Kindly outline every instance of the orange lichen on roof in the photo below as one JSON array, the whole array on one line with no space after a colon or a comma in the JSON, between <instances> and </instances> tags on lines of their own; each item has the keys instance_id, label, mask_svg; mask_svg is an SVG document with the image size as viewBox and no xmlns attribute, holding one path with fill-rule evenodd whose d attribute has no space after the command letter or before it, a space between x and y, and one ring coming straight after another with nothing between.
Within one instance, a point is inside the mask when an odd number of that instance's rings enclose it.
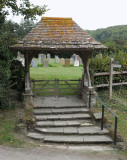
<instances>
[{"instance_id":1,"label":"orange lichen on roof","mask_svg":"<svg viewBox=\"0 0 127 160\"><path fill-rule=\"evenodd\" d=\"M50 17L42 17L42 21L44 25L44 26L48 28L46 35L49 36L53 36L53 38L56 34L57 33L62 36L63 35L66 33L66 34L70 34L73 33L73 29L74 21L73 22L72 18L66 18Z\"/></svg>"}]
</instances>

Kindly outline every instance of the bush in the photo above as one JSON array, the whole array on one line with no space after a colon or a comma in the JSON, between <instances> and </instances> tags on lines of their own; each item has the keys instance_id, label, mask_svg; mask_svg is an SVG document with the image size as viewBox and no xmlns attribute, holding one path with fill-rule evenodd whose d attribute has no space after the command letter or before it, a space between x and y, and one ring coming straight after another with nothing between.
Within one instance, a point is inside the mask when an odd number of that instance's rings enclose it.
<instances>
[{"instance_id":1,"label":"bush","mask_svg":"<svg viewBox=\"0 0 127 160\"><path fill-rule=\"evenodd\" d=\"M21 62L17 60L13 60L10 67L11 73L11 79L10 77L11 87L12 85L11 89L15 89L17 91L21 93L25 92L24 91L25 85L24 87L25 73L25 67L23 67Z\"/></svg>"},{"instance_id":2,"label":"bush","mask_svg":"<svg viewBox=\"0 0 127 160\"><path fill-rule=\"evenodd\" d=\"M115 61L119 61L119 65L120 64L123 66L120 68L114 68L115 71L123 71L127 70L127 53L122 52L118 52L120 53L110 56L112 55L104 54L103 56L101 55L100 54L93 58L90 58L89 62L90 66L90 72L92 81L94 84L92 85L105 84L109 83L109 76L98 76L94 77L94 73L105 72L109 72L110 68L110 59L113 58L114 58ZM114 75L113 77L113 81L114 83L123 82L127 82L127 75L123 74L124 75L120 74L122 75Z\"/></svg>"},{"instance_id":3,"label":"bush","mask_svg":"<svg viewBox=\"0 0 127 160\"><path fill-rule=\"evenodd\" d=\"M43 64L42 63L38 63L38 67L43 67Z\"/></svg>"}]
</instances>

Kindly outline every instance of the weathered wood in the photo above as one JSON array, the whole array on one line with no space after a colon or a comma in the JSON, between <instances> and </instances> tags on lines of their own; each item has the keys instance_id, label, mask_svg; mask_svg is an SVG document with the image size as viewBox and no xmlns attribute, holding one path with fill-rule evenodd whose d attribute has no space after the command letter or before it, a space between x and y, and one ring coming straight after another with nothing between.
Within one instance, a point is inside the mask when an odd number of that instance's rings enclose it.
<instances>
[{"instance_id":1,"label":"weathered wood","mask_svg":"<svg viewBox=\"0 0 127 160\"><path fill-rule=\"evenodd\" d=\"M113 98L112 97L112 89L113 75L113 66L112 62L114 61L113 58L111 58L110 63L110 67L109 80L109 99Z\"/></svg>"},{"instance_id":2,"label":"weathered wood","mask_svg":"<svg viewBox=\"0 0 127 160\"><path fill-rule=\"evenodd\" d=\"M107 72L100 72L98 73L94 73L94 76L98 76L109 75L111 73ZM127 71L113 71L113 75L126 74L127 74Z\"/></svg>"},{"instance_id":3,"label":"weathered wood","mask_svg":"<svg viewBox=\"0 0 127 160\"><path fill-rule=\"evenodd\" d=\"M109 84L98 84L100 85L95 85L96 88L105 87L109 87ZM127 85L127 82L124 82L120 83L112 83L112 86L125 85Z\"/></svg>"},{"instance_id":4,"label":"weathered wood","mask_svg":"<svg viewBox=\"0 0 127 160\"><path fill-rule=\"evenodd\" d=\"M31 81L33 82L35 86L34 85L33 89L35 93L33 94L40 93L47 93L51 94L49 93L54 93L54 94L57 98L61 93L65 92L63 93L67 93L72 92L72 89L75 93L77 89L78 92L79 83L81 82L80 78L79 80L64 80L54 79L56 80L51 80L51 82L54 82L54 84L48 84L50 83L50 80L35 80ZM68 83L73 81L74 82L76 81L77 83ZM51 88L52 87L46 87L49 86L55 86ZM65 83L63 84L59 83L61 82ZM62 88L62 87L59 86L66 86ZM78 86L76 87L71 87L73 86ZM67 91L67 89L71 90L69 91ZM41 83L44 82L43 84ZM48 90L48 91L44 91L47 90ZM52 91L49 90L54 90ZM68 88L67 87L68 85Z\"/></svg>"}]
</instances>

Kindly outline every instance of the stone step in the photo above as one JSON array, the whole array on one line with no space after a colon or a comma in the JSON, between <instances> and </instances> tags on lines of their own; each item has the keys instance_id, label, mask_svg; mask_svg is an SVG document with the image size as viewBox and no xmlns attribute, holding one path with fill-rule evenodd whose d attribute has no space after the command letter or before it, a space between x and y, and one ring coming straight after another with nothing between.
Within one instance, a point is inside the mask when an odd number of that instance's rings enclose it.
<instances>
[{"instance_id":1,"label":"stone step","mask_svg":"<svg viewBox=\"0 0 127 160\"><path fill-rule=\"evenodd\" d=\"M91 136L86 135L82 136L84 135L46 135L44 138L44 142L59 143L81 143L85 144L89 143L93 144L97 143L95 144L100 143L98 144L103 143L112 143L112 139L110 137L103 135L91 135L93 136L89 135Z\"/></svg>"},{"instance_id":2,"label":"stone step","mask_svg":"<svg viewBox=\"0 0 127 160\"><path fill-rule=\"evenodd\" d=\"M53 114L62 114L67 113L65 114L76 113L87 113L90 111L86 108L62 108L60 109L34 109L33 113L34 115L38 115Z\"/></svg>"},{"instance_id":3,"label":"stone step","mask_svg":"<svg viewBox=\"0 0 127 160\"><path fill-rule=\"evenodd\" d=\"M88 114L84 113L80 113L76 114L60 114L46 115L36 115L35 117L37 121L41 121L52 120L69 120L84 119L89 119L92 117Z\"/></svg>"},{"instance_id":4,"label":"stone step","mask_svg":"<svg viewBox=\"0 0 127 160\"><path fill-rule=\"evenodd\" d=\"M45 106L47 105L37 106L36 105L32 107L35 109L63 109L76 108L87 108L87 105L83 104L84 105L76 105L72 104L74 105L69 105L67 106L63 104L64 105L58 106L55 105L51 106Z\"/></svg>"},{"instance_id":5,"label":"stone step","mask_svg":"<svg viewBox=\"0 0 127 160\"><path fill-rule=\"evenodd\" d=\"M36 132L28 132L27 137L38 140L44 140L44 135Z\"/></svg>"},{"instance_id":6,"label":"stone step","mask_svg":"<svg viewBox=\"0 0 127 160\"><path fill-rule=\"evenodd\" d=\"M92 135L96 134L100 135L107 134L110 132L106 129L101 130L100 127L94 126L90 127L64 127L48 128L35 128L35 130L41 133L50 134L64 134L69 135L67 134L71 134L75 135L73 134L82 135Z\"/></svg>"},{"instance_id":7,"label":"stone step","mask_svg":"<svg viewBox=\"0 0 127 160\"><path fill-rule=\"evenodd\" d=\"M87 120L81 121L71 120L73 121L37 121L36 123L36 127L59 127L74 126L92 126L93 125L92 122Z\"/></svg>"}]
</instances>

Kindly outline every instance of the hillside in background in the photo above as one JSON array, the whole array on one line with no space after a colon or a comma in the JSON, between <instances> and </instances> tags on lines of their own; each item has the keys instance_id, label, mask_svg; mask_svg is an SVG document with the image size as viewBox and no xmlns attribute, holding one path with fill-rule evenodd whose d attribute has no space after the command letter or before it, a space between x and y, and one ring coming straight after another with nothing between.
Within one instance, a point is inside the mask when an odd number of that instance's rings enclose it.
<instances>
[{"instance_id":1,"label":"hillside in background","mask_svg":"<svg viewBox=\"0 0 127 160\"><path fill-rule=\"evenodd\" d=\"M116 51L121 50L123 50L127 52L127 25L118 25L120 26L115 26L102 29L92 30L87 30L87 33L91 35L93 37L98 41L109 47L110 49L115 51L118 50Z\"/></svg>"}]
</instances>

